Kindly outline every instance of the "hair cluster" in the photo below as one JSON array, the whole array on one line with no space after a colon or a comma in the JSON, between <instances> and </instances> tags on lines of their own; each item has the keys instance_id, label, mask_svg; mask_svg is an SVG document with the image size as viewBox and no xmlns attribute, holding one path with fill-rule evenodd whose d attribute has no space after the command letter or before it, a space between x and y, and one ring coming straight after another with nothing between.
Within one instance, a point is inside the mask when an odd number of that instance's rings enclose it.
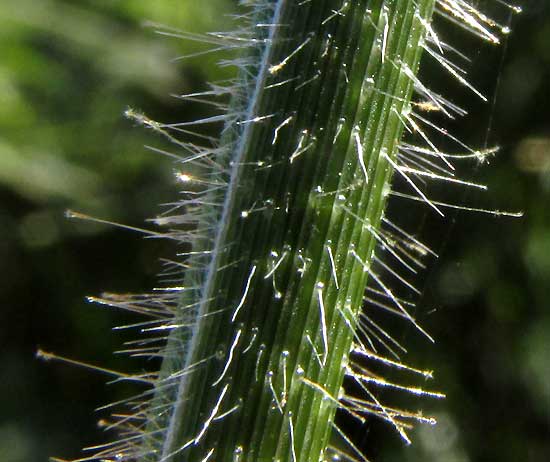
<instances>
[{"instance_id":1,"label":"hair cluster","mask_svg":"<svg viewBox=\"0 0 550 462\"><path fill-rule=\"evenodd\" d=\"M91 296L92 301L144 315L146 320L135 327L146 335L124 347L130 355L163 358L159 373L120 377L147 385L141 395L127 399L125 412L116 412L109 426L121 435L117 441L94 448L91 455L80 460L167 462L213 462L365 460L359 447L333 420L337 411L360 424L373 417L386 421L408 445L410 427L416 423L434 424L436 419L392 405L392 392L439 399L444 395L418 386L433 374L404 363L406 348L391 331L401 319L430 342L434 340L417 319L414 298L420 293L410 279L424 268L426 256L438 256L403 224L399 216L384 213L390 197L421 204L438 216L455 207L495 214L505 214L446 202L428 193L430 181L485 191L485 186L457 177L456 162L481 162L498 149L474 149L448 132L441 120L462 117L467 111L433 89L417 75L421 58L431 60L474 96L486 99L466 78L464 51L447 42L443 33L450 23L495 45L510 30L466 0L243 0L235 32L198 35L159 26L159 33L205 43L205 52L231 55L219 64L239 68L235 80L211 83L207 90L179 97L218 108L219 113L200 120L167 123L154 121L130 108L125 115L173 143L172 152L158 151L173 160L182 195L153 221L163 231L146 231L147 235L174 240L179 252L162 273L164 285L147 294ZM203 134L204 124L223 124L219 140ZM486 6L512 12L520 9L501 0L493 0Z\"/></svg>"}]
</instances>

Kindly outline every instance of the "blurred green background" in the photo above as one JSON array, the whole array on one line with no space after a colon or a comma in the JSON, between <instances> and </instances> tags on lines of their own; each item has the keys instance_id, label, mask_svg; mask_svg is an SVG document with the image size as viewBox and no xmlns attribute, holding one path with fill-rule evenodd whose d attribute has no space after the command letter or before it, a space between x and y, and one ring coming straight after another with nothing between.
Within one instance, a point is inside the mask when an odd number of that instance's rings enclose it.
<instances>
[{"instance_id":1,"label":"blurred green background","mask_svg":"<svg viewBox=\"0 0 550 462\"><path fill-rule=\"evenodd\" d=\"M112 227L65 220L63 213L67 208L138 227L161 211L160 204L175 200L177 193L171 161L144 148L144 144L167 149L163 139L123 118L126 107L137 108L160 122L177 122L208 115L209 109L172 96L206 89L206 82L232 77L232 69L215 66L222 56L213 54L181 61L177 57L202 50L202 45L156 34L143 23L148 20L194 33L230 29L234 0L144 0L19 0L0 3L0 273L3 279L0 289L0 460L8 462L44 462L52 455L69 459L81 457L81 448L106 440L96 422L108 414L93 409L137 391L126 385L104 386L105 376L87 370L35 360L36 347L122 371L153 368L157 365L133 361L112 352L133 335L111 329L134 319L85 302L84 296L108 292L143 292L154 286L162 266L159 259L175 252L172 246ZM448 393L447 401L423 406L439 417L440 425L415 431L415 445L406 449L389 428L374 423L351 431L376 461L550 461L550 146L550 4L544 0L524 0L524 13L513 20L513 32L500 50L473 42L471 80L491 97L491 104L479 105L454 84L447 92L454 101L470 106L471 117L454 125L453 131L475 146L499 143L503 148L498 156L466 177L489 185L490 193L484 196L447 192L450 201L497 209L523 210L526 216L516 220L452 211L446 224L422 212L422 229L427 241L441 254L421 281L425 291L417 315L438 341L434 349L403 328L413 365L436 370L435 387ZM440 77L427 64L424 78L436 87ZM392 213L404 214L411 208L392 203ZM505 23L509 20L506 8L496 12ZM458 32L461 48L470 46Z\"/></svg>"}]
</instances>

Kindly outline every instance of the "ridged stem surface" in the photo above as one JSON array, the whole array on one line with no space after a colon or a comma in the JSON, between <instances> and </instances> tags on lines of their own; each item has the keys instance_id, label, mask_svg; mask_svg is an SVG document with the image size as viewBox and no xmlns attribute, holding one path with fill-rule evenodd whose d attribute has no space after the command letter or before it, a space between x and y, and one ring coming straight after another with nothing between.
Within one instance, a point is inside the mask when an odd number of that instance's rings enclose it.
<instances>
[{"instance_id":1,"label":"ridged stem surface","mask_svg":"<svg viewBox=\"0 0 550 462\"><path fill-rule=\"evenodd\" d=\"M266 23L261 47L256 48L258 62L249 68L249 103L237 127L226 127L225 141L232 146L224 168L227 173L215 178L228 185L222 207L213 210L201 226L215 225L212 239L206 239L195 252L208 252L201 259L207 266L202 286L182 302L182 313L187 304L195 305L197 317L191 336L183 340L175 337L185 330L176 329L168 343L188 342L182 358L167 357L161 377L179 381L169 400L158 395L154 403L176 402L155 424L167 426L153 460L165 462L196 461L269 461L308 462L321 460L329 442L348 360L376 245L382 244L378 231L389 191L396 154L413 89L410 72L416 73L434 0L317 0L313 1L279 0L255 19ZM352 418L363 419L351 409Z\"/></svg>"}]
</instances>

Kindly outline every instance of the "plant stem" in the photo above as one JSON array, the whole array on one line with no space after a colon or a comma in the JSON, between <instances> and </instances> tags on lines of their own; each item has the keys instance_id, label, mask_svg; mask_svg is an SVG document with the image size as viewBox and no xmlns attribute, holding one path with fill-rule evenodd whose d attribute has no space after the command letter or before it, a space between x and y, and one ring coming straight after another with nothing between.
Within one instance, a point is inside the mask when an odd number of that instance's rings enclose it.
<instances>
[{"instance_id":1,"label":"plant stem","mask_svg":"<svg viewBox=\"0 0 550 462\"><path fill-rule=\"evenodd\" d=\"M178 319L182 325L195 318L190 339L188 328L176 328L171 336L153 410L173 400L176 405L154 416L149 460L168 462L213 460L220 461L321 461L329 445L335 412L340 407L362 422L362 411L340 403L341 391L367 282L370 276L375 246L383 242L379 230L395 164L396 153L414 86L409 73L416 73L434 0L320 0L314 1L280 0L267 2L252 19L251 26L268 23L268 27L257 27L257 44L249 56L258 60L241 71L242 91L249 100L243 113L243 93L232 101L235 118L228 122L223 138L224 154L210 162L217 168L208 179L211 183L227 183L222 202L219 189L206 196L214 205L197 226L211 233L195 245L194 252L208 252L193 261L208 265L202 276L188 274L186 286L202 285L182 299ZM382 284L381 288L391 298L393 293Z\"/></svg>"}]
</instances>

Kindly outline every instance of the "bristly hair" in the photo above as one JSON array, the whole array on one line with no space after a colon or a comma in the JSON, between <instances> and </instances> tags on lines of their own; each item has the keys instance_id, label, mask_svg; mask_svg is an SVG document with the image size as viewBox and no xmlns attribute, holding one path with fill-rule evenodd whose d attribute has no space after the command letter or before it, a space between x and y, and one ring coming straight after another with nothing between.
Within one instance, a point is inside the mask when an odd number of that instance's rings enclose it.
<instances>
[{"instance_id":1,"label":"bristly hair","mask_svg":"<svg viewBox=\"0 0 550 462\"><path fill-rule=\"evenodd\" d=\"M175 144L172 152L149 148L173 160L182 195L152 222L165 231L138 230L148 236L175 240L179 254L165 265L162 286L146 294L103 294L89 300L146 316L143 322L132 326L147 335L124 346L123 351L133 356L162 358L159 374L115 374L119 379L142 382L150 388L116 406L113 421L103 425L118 432L118 441L91 448L85 460L157 462L366 460L358 446L333 422L336 410L361 423L374 416L387 422L408 445L413 423L434 424L436 419L392 405L392 393L379 394L384 390L437 399L445 396L410 383L410 376L432 379L432 371L415 368L402 361L407 349L389 329L390 318L404 320L429 341L435 341L416 318L413 300L420 292L410 279L425 267L425 258L438 256L414 234L405 230L399 217L385 216L385 204L389 196L420 203L441 217L452 207L497 215L518 215L445 202L429 196L427 184L431 181L485 191L485 186L456 176L454 162L482 162L497 152L497 148L474 149L447 131L431 114L451 120L468 113L417 77L422 53L471 93L486 101L485 97L468 79L462 65L468 58L435 30L447 21L495 45L511 31L466 0L242 0L235 32L196 34L156 25L157 33L208 44L207 50L185 58L220 52L233 55L219 64L238 68L235 80L212 83L206 91L177 96L217 108L220 114L188 122L160 123L131 108L126 116ZM223 124L219 140L203 134L202 125ZM500 0L487 3L519 13L520 8ZM67 213L71 218L98 220L76 212ZM403 383L386 378L388 370ZM40 352L48 360L56 355Z\"/></svg>"}]
</instances>

